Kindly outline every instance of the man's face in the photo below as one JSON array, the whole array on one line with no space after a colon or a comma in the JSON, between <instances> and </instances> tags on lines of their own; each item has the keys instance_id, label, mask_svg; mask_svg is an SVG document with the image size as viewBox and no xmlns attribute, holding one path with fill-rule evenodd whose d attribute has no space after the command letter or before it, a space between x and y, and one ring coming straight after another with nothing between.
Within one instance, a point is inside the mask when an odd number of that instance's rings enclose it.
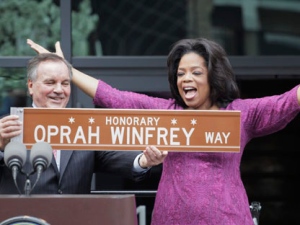
<instances>
[{"instance_id":1,"label":"man's face","mask_svg":"<svg viewBox=\"0 0 300 225\"><path fill-rule=\"evenodd\" d=\"M50 108L65 108L69 100L71 89L70 82L71 84L70 75L69 77L68 67L62 62L46 61L39 64L37 71L37 77L36 81L28 80L28 88L29 92L32 97L34 103L37 107Z\"/></svg>"}]
</instances>

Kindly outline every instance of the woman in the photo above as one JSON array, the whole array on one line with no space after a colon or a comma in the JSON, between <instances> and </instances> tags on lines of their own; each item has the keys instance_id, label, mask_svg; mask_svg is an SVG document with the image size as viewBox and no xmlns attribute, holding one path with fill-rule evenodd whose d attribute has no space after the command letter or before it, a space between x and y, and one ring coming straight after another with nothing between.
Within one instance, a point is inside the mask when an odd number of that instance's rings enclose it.
<instances>
[{"instance_id":1,"label":"woman","mask_svg":"<svg viewBox=\"0 0 300 225\"><path fill-rule=\"evenodd\" d=\"M94 99L94 103L102 107L113 108L158 109L180 110L184 109L195 110L241 110L241 143L240 153L182 152L169 152L164 161L163 170L156 197L152 221L152 225L169 225L178 224L182 225L191 224L253 225L249 204L245 189L240 176L240 163L246 144L253 138L270 134L284 128L300 111L300 90L298 86L281 95L254 99L239 99L239 92L232 69L224 49L215 42L205 39L185 39L175 43L168 57L168 77L173 99L154 98L145 95L117 90L100 80L95 79L78 71L73 68L73 83ZM38 52L46 51L40 46L28 41L32 48ZM56 46L58 54L62 54L58 42ZM151 155L146 157L156 157Z\"/></svg>"}]
</instances>

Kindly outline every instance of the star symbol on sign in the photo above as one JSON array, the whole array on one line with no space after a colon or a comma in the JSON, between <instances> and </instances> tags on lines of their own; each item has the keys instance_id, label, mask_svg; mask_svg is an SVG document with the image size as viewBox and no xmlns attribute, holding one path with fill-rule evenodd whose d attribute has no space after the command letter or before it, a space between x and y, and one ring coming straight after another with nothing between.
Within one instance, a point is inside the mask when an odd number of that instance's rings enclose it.
<instances>
[{"instance_id":1,"label":"star symbol on sign","mask_svg":"<svg viewBox=\"0 0 300 225\"><path fill-rule=\"evenodd\" d=\"M177 121L174 117L171 121L172 126L173 125L177 124Z\"/></svg>"},{"instance_id":2,"label":"star symbol on sign","mask_svg":"<svg viewBox=\"0 0 300 225\"><path fill-rule=\"evenodd\" d=\"M73 124L74 122L75 124L75 118L71 117L69 119L69 123Z\"/></svg>"},{"instance_id":3,"label":"star symbol on sign","mask_svg":"<svg viewBox=\"0 0 300 225\"><path fill-rule=\"evenodd\" d=\"M192 125L196 125L197 124L197 120L193 119L192 118L191 123Z\"/></svg>"},{"instance_id":4,"label":"star symbol on sign","mask_svg":"<svg viewBox=\"0 0 300 225\"><path fill-rule=\"evenodd\" d=\"M92 124L95 122L95 119L92 117L89 118L89 123Z\"/></svg>"}]
</instances>

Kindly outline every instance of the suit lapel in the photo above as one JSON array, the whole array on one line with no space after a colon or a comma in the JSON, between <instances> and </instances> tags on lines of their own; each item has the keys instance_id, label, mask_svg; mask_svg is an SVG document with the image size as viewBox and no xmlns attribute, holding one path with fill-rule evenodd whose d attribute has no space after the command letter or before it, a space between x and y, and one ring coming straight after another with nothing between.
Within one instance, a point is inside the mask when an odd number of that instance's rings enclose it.
<instances>
[{"instance_id":1,"label":"suit lapel","mask_svg":"<svg viewBox=\"0 0 300 225\"><path fill-rule=\"evenodd\" d=\"M70 150L62 150L61 153L60 168L60 177L59 182L61 182L61 180L65 171L66 168L70 159L72 154L73 154L74 151Z\"/></svg>"}]
</instances>

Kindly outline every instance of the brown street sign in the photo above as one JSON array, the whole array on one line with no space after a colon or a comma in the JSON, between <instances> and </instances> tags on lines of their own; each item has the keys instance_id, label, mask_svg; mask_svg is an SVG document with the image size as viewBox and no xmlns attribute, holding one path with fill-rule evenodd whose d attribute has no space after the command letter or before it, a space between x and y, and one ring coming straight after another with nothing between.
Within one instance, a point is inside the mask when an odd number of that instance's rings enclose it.
<instances>
[{"instance_id":1,"label":"brown street sign","mask_svg":"<svg viewBox=\"0 0 300 225\"><path fill-rule=\"evenodd\" d=\"M11 108L11 114L18 115L23 122L23 133L11 141L22 141L29 150L36 142L44 141L50 143L52 148L64 150L136 150L140 151L144 150L147 145L155 145L161 150L175 151L224 152L240 152L240 111L225 111L219 110L215 111L193 110L148 110L126 109L90 109L66 108L62 109L38 108Z\"/></svg>"}]
</instances>

